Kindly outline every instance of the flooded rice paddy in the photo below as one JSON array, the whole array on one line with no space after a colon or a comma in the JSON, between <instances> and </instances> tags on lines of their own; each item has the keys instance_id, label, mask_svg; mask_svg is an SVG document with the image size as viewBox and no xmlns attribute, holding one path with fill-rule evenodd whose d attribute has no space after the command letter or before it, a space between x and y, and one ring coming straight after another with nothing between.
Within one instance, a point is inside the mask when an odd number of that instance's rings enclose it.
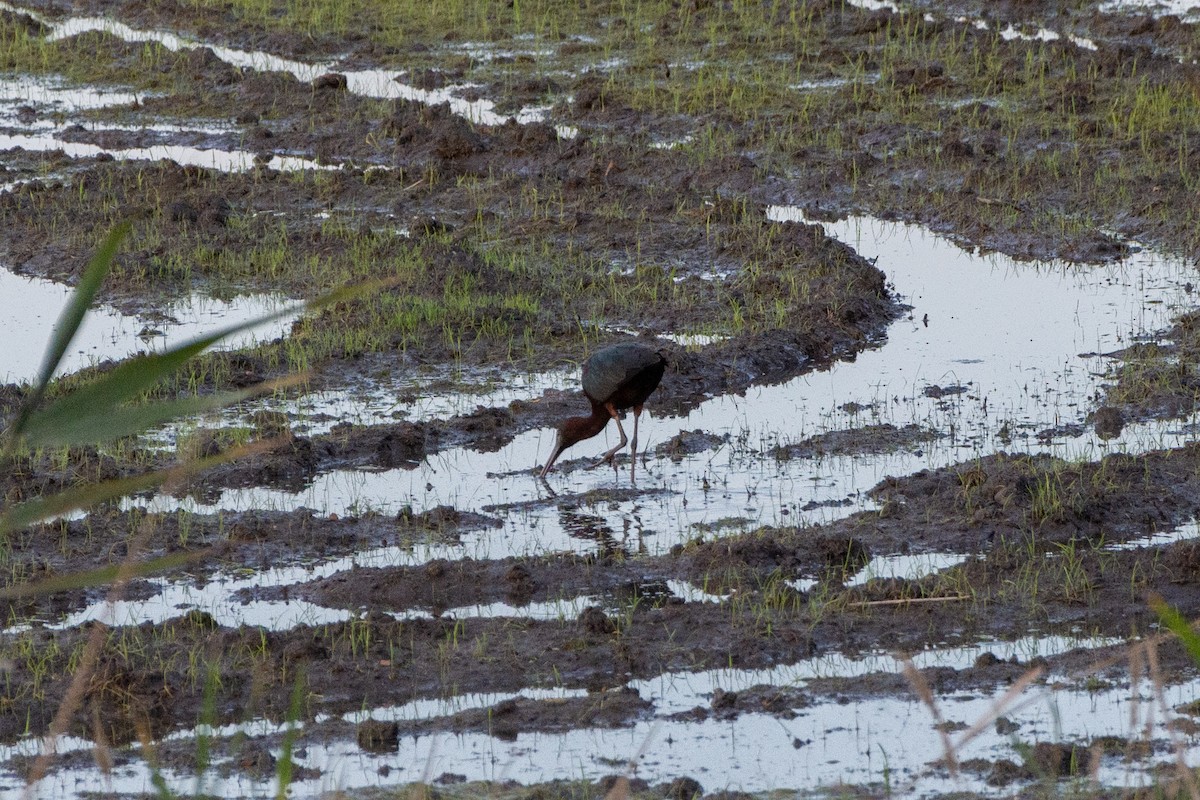
<instances>
[{"instance_id":1,"label":"flooded rice paddy","mask_svg":"<svg viewBox=\"0 0 1200 800\"><path fill-rule=\"evenodd\" d=\"M1125 20L1132 3L1097 4L1097 16L981 14L967 1L944 10L887 3L818 4L811 12L832 60L809 71L798 25L784 54L741 18L702 18L746 47L746 62L798 64L754 113L699 109L680 84L708 74L688 18L629 28L685 44L657 59L626 51L625 22L605 17L592 32L450 37L404 51L358 36L244 35L197 9L169 21L156 10L0 6L0 21L57 55L82 42L121 67L150 52L173 82L83 81L14 61L0 77L0 309L2 414L16 413L88 242L125 214L137 220L129 260L71 348L60 375L93 368L250 319L353 279L419 277L360 301L393 304L373 318L347 303L310 321L296 313L235 340L178 391L211 391L306 368L311 384L77 453L13 455L4 503L272 436L278 450L15 534L4 546L10 614L1 633L0 789L43 797L159 794L312 797L420 784L603 794L615 774L656 795L845 791L913 796L1165 788L1200 757L1197 666L1161 630L1152 595L1195 615L1197 464L1192 339L1196 259L1183 197L1192 175L1186 144L1147 134L1124 154L1160 182L1108 195L1078 188L1113 169L1102 149L1073 142L1123 113L1124 37L1159 36L1142 69L1157 91L1189 80L1186 4L1154 5L1150 22ZM596 346L636 337L663 349L672 365L640 422L638 473L590 466L616 431L578 444L540 481L560 420L583 409L577 366ZM1007 97L1004 79L965 86L965 49L1090 80L1069 98ZM835 103L859 125L855 145L763 135L756 114L794 113L791 103ZM137 557L185 555L186 564L136 578L114 595L84 584L40 591L38 581ZM146 104L171 110L182 84L212 91L185 113L137 119ZM1008 183L996 130L1009 137L1007 159L1061 154ZM1027 130L1004 114L1021 104L1052 116ZM943 61L920 62L909 35L949 48ZM80 699L65 726L51 719L81 675ZM646 97L616 90L625 74L653 82ZM923 124L938 128L937 146L917 153ZM81 655L97 630L104 645L93 663ZM1078 207L1058 206L1066 182Z\"/></svg>"},{"instance_id":2,"label":"flooded rice paddy","mask_svg":"<svg viewBox=\"0 0 1200 800\"><path fill-rule=\"evenodd\" d=\"M885 477L986 456L1009 447L1079 458L1181 445L1192 433L1181 421L1130 424L1116 437L1101 440L1086 422L1094 399L1108 375L1111 354L1161 330L1188 304L1191 265L1144 250L1124 262L1100 269L1053 263L1019 263L1002 255L977 256L918 226L852 218L825 229L879 264L909 311L889 329L886 343L847 362L777 385L709 399L687 415L643 422L641 437L651 451L679 433L698 429L717 436L724 444L691 457L650 460L638 488L661 496L602 500L587 510L592 530L581 530L549 499L551 492L574 493L595 485L596 473L571 468L590 459L578 458L543 486L532 473L553 445L553 430L532 430L492 453L464 447L440 453L420 465L379 472L347 470L321 474L300 492L229 488L208 505L161 495L147 506L160 511L182 507L194 513L305 507L322 514L395 513L405 506L419 513L444 505L496 514L508 520L502 536L488 529L463 543L463 554L473 558L497 558L604 547L610 539L637 553L661 554L686 541L705 520L739 519L742 526L819 523L857 512L870 504L865 493ZM781 458L781 451L825 434L880 424L927 433L913 444L881 452L816 454L807 458ZM797 212L775 207L768 215L780 221ZM446 557L440 548L412 559ZM615 444L607 438L595 450Z\"/></svg>"}]
</instances>

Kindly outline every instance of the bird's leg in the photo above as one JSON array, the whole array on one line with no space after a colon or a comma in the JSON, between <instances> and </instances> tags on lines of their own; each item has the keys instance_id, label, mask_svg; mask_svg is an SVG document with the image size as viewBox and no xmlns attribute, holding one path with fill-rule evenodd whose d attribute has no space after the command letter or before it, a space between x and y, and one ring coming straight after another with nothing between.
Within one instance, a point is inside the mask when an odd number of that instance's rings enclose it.
<instances>
[{"instance_id":1,"label":"bird's leg","mask_svg":"<svg viewBox=\"0 0 1200 800\"><path fill-rule=\"evenodd\" d=\"M638 435L638 425L643 406L639 404L633 407L634 416L634 420L632 440L630 448L631 454L631 482L635 481L636 458Z\"/></svg>"},{"instance_id":2,"label":"bird's leg","mask_svg":"<svg viewBox=\"0 0 1200 800\"><path fill-rule=\"evenodd\" d=\"M551 497L556 499L558 495L549 483L544 476L539 475L539 479L542 485L547 491Z\"/></svg>"},{"instance_id":3,"label":"bird's leg","mask_svg":"<svg viewBox=\"0 0 1200 800\"><path fill-rule=\"evenodd\" d=\"M595 467L604 462L613 463L615 454L624 448L628 441L622 425L620 419L619 413L612 402L605 404L605 408L616 422L621 439L617 445L609 450L596 462Z\"/></svg>"}]
</instances>

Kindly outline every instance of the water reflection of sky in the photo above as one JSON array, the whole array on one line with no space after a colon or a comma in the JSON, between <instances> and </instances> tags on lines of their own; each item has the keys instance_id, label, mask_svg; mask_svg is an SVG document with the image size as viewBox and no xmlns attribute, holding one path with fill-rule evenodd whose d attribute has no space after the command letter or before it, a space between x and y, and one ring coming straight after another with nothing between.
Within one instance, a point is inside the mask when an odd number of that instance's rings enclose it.
<instances>
[{"instance_id":1,"label":"water reflection of sky","mask_svg":"<svg viewBox=\"0 0 1200 800\"><path fill-rule=\"evenodd\" d=\"M262 295L245 295L226 301L196 295L166 305L161 311L168 317L152 319L123 314L110 307L98 306L89 313L61 362L59 374L74 371L106 359L121 359L140 352L158 351L219 330L269 314L290 303L284 298ZM0 338L6 345L0 356L0 382L19 382L33 380L41 366L43 354L62 310L72 291L69 287L46 280L20 276L0 267ZM245 347L255 341L286 335L294 315L286 315L282 318L234 336L219 346L225 348Z\"/></svg>"},{"instance_id":2,"label":"water reflection of sky","mask_svg":"<svg viewBox=\"0 0 1200 800\"><path fill-rule=\"evenodd\" d=\"M827 521L871 505L863 494L886 476L956 463L1005 449L1089 457L1120 450L1137 452L1184 442L1186 427L1176 422L1129 425L1119 438L1102 442L1085 423L1110 362L1102 356L1164 328L1190 300L1185 286L1194 271L1185 263L1144 249L1120 264L1100 267L1018 262L1001 255L982 256L968 252L921 227L858 218L826 225L827 231L876 261L912 313L890 325L884 345L781 385L753 387L743 394L712 398L682 418L653 418L642 425L642 443L652 449L681 431L698 430L728 437L726 445L677 460L649 458L638 485L660 494L582 504L579 510L599 519L619 544L633 552L662 553L697 534L695 526L726 518L741 518L749 524L794 524ZM394 512L408 504L418 511L446 504L499 516L505 528L466 535L460 555L481 558L596 548L567 525L556 502L532 472L553 445L552 429L525 432L495 453L456 449L434 454L416 468L384 471L338 471L321 475L303 492L232 488L211 505L182 502L196 511L311 508L323 513ZM903 447L891 453L777 460L774 448L826 432L883 423L913 425L944 434L937 440ZM551 474L549 483L558 494L627 483L627 473L573 468L569 458L566 467ZM615 429L567 453L580 461L607 446ZM171 509L182 503L163 496L151 506ZM770 217L783 220L798 212L778 207Z\"/></svg>"}]
</instances>

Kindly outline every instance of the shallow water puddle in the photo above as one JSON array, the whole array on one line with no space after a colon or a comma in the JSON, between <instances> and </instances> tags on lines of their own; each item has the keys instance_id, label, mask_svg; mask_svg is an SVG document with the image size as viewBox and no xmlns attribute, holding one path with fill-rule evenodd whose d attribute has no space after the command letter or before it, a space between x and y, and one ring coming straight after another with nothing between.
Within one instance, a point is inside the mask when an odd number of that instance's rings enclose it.
<instances>
[{"instance_id":1,"label":"shallow water puddle","mask_svg":"<svg viewBox=\"0 0 1200 800\"><path fill-rule=\"evenodd\" d=\"M707 345L718 343L732 339L730 335L703 333L675 333L669 332L657 334L657 338L672 342L688 349L699 349ZM624 333L634 336L640 335L638 331L631 329L616 327L606 327L606 331L616 333Z\"/></svg>"},{"instance_id":2,"label":"shallow water puddle","mask_svg":"<svg viewBox=\"0 0 1200 800\"><path fill-rule=\"evenodd\" d=\"M67 85L62 78L21 75L0 79L0 121L15 129L0 135L0 150L19 148L32 152L60 151L71 157L90 158L104 153L120 160L172 160L182 165L203 167L228 172L237 172L259 167L295 171L333 168L308 159L290 156L272 156L269 161L256 161L257 155L251 151L207 149L175 144L134 148L114 149L83 142L72 142L59 138L67 123L61 115L87 110L133 105L148 96L110 87ZM83 127L93 130L159 131L172 134L188 133L206 135L228 133L228 127L160 124L128 125L86 122ZM21 119L20 110L26 106L32 107L37 115L32 121ZM19 181L4 186L7 191L20 185ZM80 124L72 118L70 125ZM0 8L9 8L1 2Z\"/></svg>"},{"instance_id":3,"label":"shallow water puddle","mask_svg":"<svg viewBox=\"0 0 1200 800\"><path fill-rule=\"evenodd\" d=\"M525 122L538 121L544 118L544 113L536 110L522 112L513 117L495 112L495 102L486 99L468 100L457 95L468 85L455 85L437 89L423 89L399 82L401 74L398 70L339 70L335 61L307 63L258 51L249 51L202 42L169 32L138 30L117 21L100 17L76 17L59 21L47 18L27 9L0 3L0 7L29 16L50 28L49 40L54 41L90 32L104 32L129 42L155 42L172 51L208 47L220 59L233 66L263 72L281 72L290 74L302 82L310 82L323 74L336 71L346 77L348 91L362 96L383 99L406 99L429 105L447 103L452 112L482 125L501 125L512 119ZM570 132L562 128L560 135Z\"/></svg>"},{"instance_id":4,"label":"shallow water puddle","mask_svg":"<svg viewBox=\"0 0 1200 800\"><path fill-rule=\"evenodd\" d=\"M39 113L67 113L119 106L129 106L148 96L110 87L82 86L69 86L60 78L18 75L0 77L0 121L11 122L17 120L21 105L34 106Z\"/></svg>"},{"instance_id":5,"label":"shallow water puddle","mask_svg":"<svg viewBox=\"0 0 1200 800\"><path fill-rule=\"evenodd\" d=\"M441 609L436 612L413 609L389 614L398 620L439 618L452 619L463 619L509 617L540 621L575 620L587 607L603 605L603 598L594 596L581 596L562 600L543 602L532 602L519 607L499 601L491 603Z\"/></svg>"},{"instance_id":6,"label":"shallow water puddle","mask_svg":"<svg viewBox=\"0 0 1200 800\"><path fill-rule=\"evenodd\" d=\"M896 554L875 556L848 580L844 581L842 585L849 588L862 586L875 579L917 580L954 567L966 561L969 556L955 553L923 553L919 554ZM786 584L801 592L809 592L822 583L819 579L804 578L785 580Z\"/></svg>"},{"instance_id":7,"label":"shallow water puddle","mask_svg":"<svg viewBox=\"0 0 1200 800\"><path fill-rule=\"evenodd\" d=\"M1157 17L1173 14L1185 17L1200 14L1200 2L1196 0L1109 0L1100 4L1100 10L1107 13L1116 12L1126 12L1147 13Z\"/></svg>"},{"instance_id":8,"label":"shallow water puddle","mask_svg":"<svg viewBox=\"0 0 1200 800\"><path fill-rule=\"evenodd\" d=\"M948 569L964 562L967 557L961 554L947 553L924 553L922 554L902 554L873 557L851 580L844 583L848 587L861 586L874 579L889 579L916 580Z\"/></svg>"},{"instance_id":9,"label":"shallow water puddle","mask_svg":"<svg viewBox=\"0 0 1200 800\"><path fill-rule=\"evenodd\" d=\"M249 151L230 151L198 148L181 145L160 145L138 148L114 149L88 143L63 141L49 134L0 134L0 151L18 148L33 152L60 152L74 158L92 158L105 153L123 161L155 161L167 159L184 166L194 166L228 172L242 172L257 168L266 168L283 171L316 170L330 170L338 168L300 157L272 155L269 160L258 162L255 154Z\"/></svg>"},{"instance_id":10,"label":"shallow water puddle","mask_svg":"<svg viewBox=\"0 0 1200 800\"><path fill-rule=\"evenodd\" d=\"M138 625L144 622L161 623L197 610L211 615L217 624L233 628L244 625L261 627L268 630L287 630L300 625L318 626L346 621L356 615L348 610L329 608L298 599L258 599L253 596L260 589L288 586L315 581L352 569L419 565L438 558L448 560L462 557L461 549L447 545L432 545L413 548L383 547L315 564L273 567L263 570L244 569L235 573L222 571L206 577L200 584L193 579L148 578L142 587L158 593L138 600L97 601L79 611L57 620L43 619L37 621L51 629L67 629L95 619L112 626ZM438 616L457 619L485 617L515 617L540 620L575 619L588 606L617 607L603 597L586 595L516 606L500 602L439 609ZM673 582L675 594L685 600L710 596L681 582ZM391 614L398 619L433 617L430 611L415 609ZM32 621L4 629L1 633L18 633L32 628Z\"/></svg>"},{"instance_id":11,"label":"shallow water puddle","mask_svg":"<svg viewBox=\"0 0 1200 800\"><path fill-rule=\"evenodd\" d=\"M1018 29L1014 25L1010 24L999 31L999 35L1006 40L1012 40L1016 39L1033 42L1037 41L1044 42L1051 42L1061 40L1065 40L1083 49L1092 50L1098 50L1097 45L1093 40L1071 34L1061 34L1056 31L1041 27L1034 29L1030 32Z\"/></svg>"},{"instance_id":12,"label":"shallow water puddle","mask_svg":"<svg viewBox=\"0 0 1200 800\"><path fill-rule=\"evenodd\" d=\"M198 137L227 134L237 129L216 119L208 125L156 123L132 125L109 122L101 123L69 116L81 111L134 106L154 93L137 93L109 86L71 85L61 76L16 75L0 78L0 123L12 128L9 133L17 136L43 132L43 136L23 140L16 138L26 150L58 149L69 143L58 138L67 128L100 131L158 132L175 135L190 134ZM297 158L292 168L316 168L306 160ZM238 163L251 163L254 155L247 153L238 158ZM227 163L234 159L233 152L220 156ZM119 151L137 155L140 150ZM54 147L43 146L47 141L56 143Z\"/></svg>"},{"instance_id":13,"label":"shallow water puddle","mask_svg":"<svg viewBox=\"0 0 1200 800\"><path fill-rule=\"evenodd\" d=\"M58 122L36 119L32 123L20 122L17 114L19 104L48 105L55 113L137 103L137 94L89 87L64 88L53 80L20 75L0 82L0 98L10 101L6 111L0 111L0 118L15 127L19 121L21 131L0 135L0 150L19 148L34 152L60 151L71 157L84 158L108 153L118 160L153 161L167 159L186 166L195 166L227 172L239 172L262 167L281 171L330 170L340 167L297 156L271 155L267 160L250 151L202 148L175 144L116 149L60 139L62 129ZM306 83L336 68L334 62L309 64L264 53L210 45L166 32L136 30L122 23L102 18L72 18L62 21L50 20L32 11L0 2L0 8L32 17L51 28L50 41L94 31L103 31L128 41L154 41L171 50L209 47L218 57L233 66L255 70L285 72ZM454 95L465 86L426 90L400 83L394 70L357 70L343 72L348 82L348 90L362 96L385 99L406 99L430 105L448 103L452 111L480 124L500 125L514 118L521 125L544 120L549 107L523 109L512 117L495 113L492 100L466 100ZM88 128L144 131L159 128L171 133L225 133L195 126L127 126L89 123ZM573 138L579 134L573 127L560 125L555 127L560 137ZM16 181L2 187L10 191L24 181Z\"/></svg>"},{"instance_id":14,"label":"shallow water puddle","mask_svg":"<svg viewBox=\"0 0 1200 800\"><path fill-rule=\"evenodd\" d=\"M1097 50L1097 45L1093 40L1072 34L1065 34L1043 27L1031 27L1027 29L1018 29L1013 23L998 31L1000 36L1006 40L1020 40L1032 42L1049 42L1065 40L1083 49ZM848 0L848 4L867 11L876 11L887 10L896 14L909 13L916 13L916 9L904 7L892 0ZM990 28L988 22L982 19L970 20L965 17L957 17L953 20L958 23L969 23L977 29L986 30ZM937 22L938 18L932 13L923 13L923 19L928 22ZM1114 7L1125 4L1123 0L1108 4ZM1128 5L1139 5L1144 0L1132 0ZM1186 3L1195 0L1181 0Z\"/></svg>"},{"instance_id":15,"label":"shallow water puddle","mask_svg":"<svg viewBox=\"0 0 1200 800\"><path fill-rule=\"evenodd\" d=\"M140 161L172 160L182 165L202 167L225 172L240 172L258 168L268 168L284 171L329 170L335 167L297 156L272 155L268 160L253 152L194 147L180 144L168 144L129 148L109 148L85 142L74 142L60 138L68 123L60 115L86 110L130 105L147 96L108 87L66 86L61 79L32 76L16 76L0 80L0 120L15 130L0 134L0 151L17 148L32 152L60 152L73 158L91 158L105 153L119 160ZM91 131L114 130L207 136L228 133L231 129L225 126L154 124L126 125L121 124L86 122L83 126ZM25 105L35 106L36 117L32 122L20 119L20 108ZM5 185L2 189L10 191L26 181L18 181ZM72 118L70 125L80 124Z\"/></svg>"},{"instance_id":16,"label":"shallow water puddle","mask_svg":"<svg viewBox=\"0 0 1200 800\"><path fill-rule=\"evenodd\" d=\"M847 5L859 8L868 11L877 11L886 10L895 13L901 13L902 9L894 0L847 0Z\"/></svg>"},{"instance_id":17,"label":"shallow water puddle","mask_svg":"<svg viewBox=\"0 0 1200 800\"><path fill-rule=\"evenodd\" d=\"M1144 249L1120 264L1097 267L1038 262L1020 263L1006 257L976 256L919 226L853 218L823 225L827 232L878 263L912 311L888 329L886 346L860 355L854 364L837 363L830 370L806 376L814 387L802 393L772 393L748 410L748 414L773 421L802 409L823 408L850 423L853 415L837 409L853 400L872 421L924 424L939 430L954 430L960 447L984 454L1007 447L1002 429L1023 449L1039 431L1084 420L1108 362L1098 354L1115 351L1169 326L1174 316L1193 305L1187 289L1195 272L1187 264ZM777 206L767 213L772 219L803 221L802 210ZM1084 435L1076 440L1088 450L1100 443Z\"/></svg>"},{"instance_id":18,"label":"shallow water puddle","mask_svg":"<svg viewBox=\"0 0 1200 800\"><path fill-rule=\"evenodd\" d=\"M944 755L928 710L916 701L885 699L862 703L823 703L799 709L791 720L746 713L734 720L710 720L689 723L659 720L612 731L589 730L558 734L522 734L511 744L478 733L402 739L399 753L380 756L365 754L350 744L309 746L306 764L328 770L339 781L376 781L375 772L386 764L410 780L446 772L465 774L469 778L530 782L557 778L596 777L621 771L614 764L641 754L635 774L653 784L685 775L696 779L710 792L728 788L752 792L788 787L807 788L838 783L883 783L915 793L965 788L991 793L983 782L966 775L956 781L930 771L927 765ZM1112 735L1129 735L1129 702L1123 697L1104 697L1082 692L1058 692L1007 716L1018 728L1017 737L1022 743ZM970 724L987 714L997 697L955 692L941 699L942 712L951 723ZM1021 759L1007 737L986 735L964 747L958 756ZM1123 785L1143 781L1145 774L1115 759L1107 761L1100 775L1105 785ZM1195 685L1170 690L1168 703L1185 702L1196 695ZM1156 725L1154 735L1161 740L1165 731Z\"/></svg>"},{"instance_id":19,"label":"shallow water puddle","mask_svg":"<svg viewBox=\"0 0 1200 800\"><path fill-rule=\"evenodd\" d=\"M712 603L722 603L734 596L730 594L718 594L712 593L687 581L669 579L665 583L674 596L682 600L686 603L697 603L701 602Z\"/></svg>"},{"instance_id":20,"label":"shallow water puddle","mask_svg":"<svg viewBox=\"0 0 1200 800\"><path fill-rule=\"evenodd\" d=\"M1003 256L976 256L920 227L855 218L825 226L828 232L877 261L913 312L889 327L886 345L786 383L710 400L684 418L643 419L640 444L651 449L682 429L728 436L726 444L677 461L647 457L639 467L639 495L586 500L581 509L597 522L590 533L572 527L556 501L561 495L629 484L626 463L619 472L576 468L614 441L615 429L572 449L544 486L533 474L553 444L553 430L530 431L492 454L458 449L437 453L415 468L380 472L340 471L319 476L307 490L297 493L258 489L228 490L211 506L159 496L151 508L185 507L200 513L227 510L312 508L323 514L394 513L406 505L419 512L441 504L493 514L504 521L504 529L466 535L459 555L490 558L617 545L631 552L661 553L695 535L696 526L735 516L755 523L792 524L827 521L870 506L864 492L884 478L1011 449L1093 458L1111 451L1136 452L1180 444L1189 437L1184 423L1161 422L1127 425L1120 437L1104 442L1083 424L1108 362L1094 353L1112 352L1168 325L1173 315L1190 304L1185 284L1194 276L1189 265L1143 250L1119 265L1096 267L1018 263ZM950 432L947 436L892 453L777 459L773 449L822 433L884 423ZM800 219L796 209L774 208L772 220Z\"/></svg>"},{"instance_id":21,"label":"shallow water puddle","mask_svg":"<svg viewBox=\"0 0 1200 800\"><path fill-rule=\"evenodd\" d=\"M576 371L554 371L545 373L464 376L461 388L453 391L429 391L420 379L396 377L367 385L310 393L282 402L269 397L241 404L222 413L218 424L229 427L262 411L282 412L294 421L291 430L309 436L327 433L336 425L345 424L368 425L392 422L399 418L412 420L445 419L472 412L478 408L504 407L515 401L538 397L548 390L568 388L576 379ZM151 438L164 442L173 441L177 431L165 428Z\"/></svg>"},{"instance_id":22,"label":"shallow water puddle","mask_svg":"<svg viewBox=\"0 0 1200 800\"><path fill-rule=\"evenodd\" d=\"M122 314L109 307L96 307L86 318L60 365L59 375L108 359L121 359L140 352L156 351L275 311L292 301L277 296L245 295L226 302L196 295L185 300L170 304L163 311L169 319L148 319ZM72 291L70 287L39 278L26 278L0 267L0 338L8 344L0 358L0 382L20 382L34 379L41 365L42 355L60 314ZM234 336L219 344L218 348L231 349L248 346L254 342L286 335L294 319L289 315Z\"/></svg>"},{"instance_id":23,"label":"shallow water puddle","mask_svg":"<svg viewBox=\"0 0 1200 800\"><path fill-rule=\"evenodd\" d=\"M705 705L716 691L737 692L760 686L802 688L805 683L813 679L859 677L877 673L898 674L902 672L902 664L892 652L878 651L853 657L840 653L830 653L795 663L760 669L722 669L669 673L650 679L630 682L629 686L655 702L656 713L663 715L683 713L699 705ZM1001 660L1015 660L1024 664L1036 658L1048 658L1076 650L1094 650L1120 646L1124 640L1107 637L1040 636L1031 635L1012 641L986 640L964 645L936 647L907 655L917 669L940 668L963 670L972 667L980 657L989 654Z\"/></svg>"},{"instance_id":24,"label":"shallow water puddle","mask_svg":"<svg viewBox=\"0 0 1200 800\"><path fill-rule=\"evenodd\" d=\"M398 548L383 548L352 557L330 561L311 567L279 567L246 576L219 572L198 585L190 580L147 579L146 588L159 590L155 595L140 600L98 601L59 620L37 620L48 629L68 629L95 619L112 626L136 625L146 622L158 624L197 610L211 615L218 625L234 628L244 625L279 631L302 625L315 626L340 623L356 616L350 610L329 608L307 601L295 599L252 599L255 591L265 588L296 585L364 566L397 566ZM507 617L541 621L574 620L588 607L597 606L612 614L624 611L620 604L607 596L582 595L516 606L503 602L433 609L415 608L387 613L398 620L435 618L462 619ZM666 590L681 601L722 603L731 596L712 594L685 581L668 580ZM32 628L32 621L3 629L0 633L17 634ZM420 564L428 558L429 550L407 561ZM449 548L442 548L441 558L455 557ZM647 587L643 598L648 597L654 587Z\"/></svg>"},{"instance_id":25,"label":"shallow water puddle","mask_svg":"<svg viewBox=\"0 0 1200 800\"><path fill-rule=\"evenodd\" d=\"M163 578L148 579L147 584L160 590L158 595L139 600L123 600L111 605L103 600L48 626L62 630L95 618L115 626L140 624L147 621L158 623L181 616L192 610L210 613L219 625L231 627L243 625L260 626L270 630L283 630L303 624L317 625L341 622L353 616L348 610L332 609L299 600L248 600L242 595L263 588L294 585L322 579L341 572L358 568L401 566L462 557L459 549L448 546L427 546L408 551L394 546L362 551L346 557L313 564L273 567L263 570L244 569L237 573L220 572L206 578L201 586L191 579L170 580ZM4 630L7 634L24 630L27 625Z\"/></svg>"},{"instance_id":26,"label":"shallow water puddle","mask_svg":"<svg viewBox=\"0 0 1200 800\"><path fill-rule=\"evenodd\" d=\"M299 625L315 626L343 622L355 616L350 610L330 608L299 599L257 599L253 594L264 588L291 586L314 581L357 568L407 566L425 563L438 558L447 560L462 557L457 548L443 545L409 549L385 547L312 565L276 567L261 571L217 572L199 584L191 579L147 578L142 589L157 589L157 594L137 600L98 601L60 619L35 620L49 629L66 629L97 619L111 626L137 625L146 622L157 624L197 611L211 615L216 623L225 627L256 626L269 630L288 630ZM535 620L575 620L587 607L598 606L613 614L622 612L621 604L606 596L582 595L516 606L498 602L432 610L417 608L387 613L399 620L438 617L453 619L508 617ZM684 602L723 602L731 596L712 594L685 581L669 580L665 589ZM13 634L32 629L33 620L4 629L0 633ZM647 586L645 597L653 590Z\"/></svg>"},{"instance_id":27,"label":"shallow water puddle","mask_svg":"<svg viewBox=\"0 0 1200 800\"><path fill-rule=\"evenodd\" d=\"M1104 549L1116 551L1125 550L1134 550L1142 548L1161 548L1179 542L1200 538L1200 520L1194 519L1171 530L1154 533L1138 538L1127 541L1106 545Z\"/></svg>"},{"instance_id":28,"label":"shallow water puddle","mask_svg":"<svg viewBox=\"0 0 1200 800\"><path fill-rule=\"evenodd\" d=\"M886 654L857 659L829 656L770 670L735 670L671 674L630 685L655 704L656 717L623 729L521 734L512 742L477 733L404 736L396 753L366 754L353 743L300 734L300 764L322 770L322 777L296 783L288 794L305 798L323 791L433 778L448 771L472 779L535 781L594 778L620 771L619 762L637 759L636 775L654 784L686 775L700 781L708 793L730 787L745 791L826 786L839 782L876 783L889 779L893 788L913 793L966 789L995 793L970 773L955 780L929 766L944 754L929 710L915 699L876 698L797 701L792 719L746 712L733 719L679 720L664 717L708 706L715 690L742 691L759 685L803 689L804 681L828 675L849 676L899 672L899 662ZM1022 760L1014 745L1050 741L1079 742L1105 735L1140 738L1166 739L1166 729L1149 684L1090 692L1033 685L1003 709L1013 733L999 735L993 728L956 751L959 759L977 758ZM550 701L585 696L585 691L553 689L526 689L518 693L464 695L354 712L341 718L349 722L435 719L519 696ZM985 651L1001 658L1049 656L1079 647L1113 645L1115 641L1032 637L1015 643L991 643L929 651L914 658L917 667L946 666L962 670ZM986 716L1005 692L957 691L940 696L937 704L946 720L961 731ZM1139 785L1148 781L1145 764L1135 768L1115 757L1104 760L1099 777L1105 785ZM114 773L113 791L147 791L150 777L139 761ZM282 733L286 725L257 721L206 732L211 735L260 737ZM262 794L271 782L212 777L206 784L226 792ZM84 771L64 770L43 781L39 788L47 795L83 782ZM1165 687L1167 707L1180 706L1200 696L1200 684L1194 682ZM16 754L36 752L35 742L0 749L0 763ZM195 777L168 772L168 783L184 790ZM194 731L172 734L174 741L196 736ZM1158 761L1169 761L1173 752L1162 748ZM0 788L20 786L0 779ZM1193 741L1184 756L1198 752Z\"/></svg>"},{"instance_id":29,"label":"shallow water puddle","mask_svg":"<svg viewBox=\"0 0 1200 800\"><path fill-rule=\"evenodd\" d=\"M404 721L425 720L452 716L467 710L487 708L510 699L523 698L531 700L558 700L585 697L589 694L585 689L547 688L528 687L518 692L500 693L471 693L439 698L419 699L399 706L377 707L335 717L331 715L318 715L315 721L319 723L332 719L339 718L355 724L372 719L378 721Z\"/></svg>"},{"instance_id":30,"label":"shallow water puddle","mask_svg":"<svg viewBox=\"0 0 1200 800\"><path fill-rule=\"evenodd\" d=\"M68 629L96 619L114 627L145 622L158 623L177 618L190 611L200 611L210 614L218 624L230 627L259 626L272 630L282 630L304 625L314 626L342 622L354 616L347 610L333 609L294 599L286 601L240 600L235 596L235 592L253 590L261 585L260 579L254 578L240 580L220 578L200 588L189 581L150 580L148 584L159 589L159 594L144 600L123 600L110 604L103 600L46 627L53 629ZM3 633L16 633L31 628L27 623L17 627L6 629Z\"/></svg>"}]
</instances>

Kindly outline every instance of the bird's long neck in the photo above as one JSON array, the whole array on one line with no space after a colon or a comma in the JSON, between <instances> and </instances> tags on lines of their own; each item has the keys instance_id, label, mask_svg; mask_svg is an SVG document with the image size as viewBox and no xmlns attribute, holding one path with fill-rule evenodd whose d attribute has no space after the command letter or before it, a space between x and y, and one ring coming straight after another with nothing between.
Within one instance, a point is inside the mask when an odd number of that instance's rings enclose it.
<instances>
[{"instance_id":1,"label":"bird's long neck","mask_svg":"<svg viewBox=\"0 0 1200 800\"><path fill-rule=\"evenodd\" d=\"M598 435L606 426L610 419L608 412L600 405L593 403L590 415L567 418L562 425L563 449L581 441Z\"/></svg>"},{"instance_id":2,"label":"bird's long neck","mask_svg":"<svg viewBox=\"0 0 1200 800\"><path fill-rule=\"evenodd\" d=\"M567 419L560 425L555 447L553 452L540 473L543 478L563 451L580 441L595 436L601 432L607 424L610 418L608 411L593 400L591 415L572 417Z\"/></svg>"}]
</instances>

